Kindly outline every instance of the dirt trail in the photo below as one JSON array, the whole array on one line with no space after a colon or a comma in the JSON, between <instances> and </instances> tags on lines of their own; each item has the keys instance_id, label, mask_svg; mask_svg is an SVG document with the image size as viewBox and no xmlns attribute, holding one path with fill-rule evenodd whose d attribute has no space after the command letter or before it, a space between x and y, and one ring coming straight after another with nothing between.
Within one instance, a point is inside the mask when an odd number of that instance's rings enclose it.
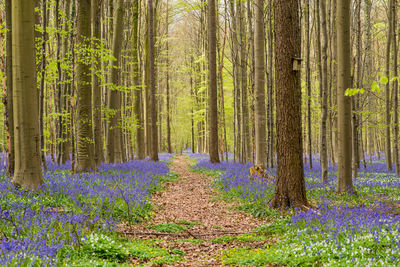
<instances>
[{"instance_id":1,"label":"dirt trail","mask_svg":"<svg viewBox=\"0 0 400 267\"><path fill-rule=\"evenodd\" d=\"M242 244L233 242L217 244L210 241L223 235L220 233L233 233L250 232L256 227L266 223L265 221L258 220L243 212L233 209L233 204L213 199L216 194L211 187L211 182L213 178L197 173L191 172L188 160L184 156L180 156L174 159L173 163L170 167L171 171L177 173L180 177L178 181L168 184L166 190L159 192L154 196L152 201L155 206L155 215L149 223L130 227L129 232L134 233L134 237L143 239L152 238L157 238L162 240L160 245L171 249L175 248L183 250L186 255L184 261L177 264L177 266L221 266L217 258L217 254L223 249L245 246L256 247L260 247L265 243L261 242L246 243ZM169 223L176 223L182 220L198 223L188 230L180 234L171 234L149 235L149 233L157 232L148 228L149 225L155 225ZM203 241L196 244L193 242L171 242L171 241L187 238L199 239Z\"/></svg>"}]
</instances>

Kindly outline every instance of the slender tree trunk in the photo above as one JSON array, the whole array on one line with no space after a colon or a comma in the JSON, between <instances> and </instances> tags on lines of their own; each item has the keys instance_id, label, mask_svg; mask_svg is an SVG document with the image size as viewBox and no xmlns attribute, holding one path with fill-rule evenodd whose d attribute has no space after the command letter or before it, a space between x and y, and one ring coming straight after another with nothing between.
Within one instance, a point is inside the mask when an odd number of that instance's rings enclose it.
<instances>
[{"instance_id":1,"label":"slender tree trunk","mask_svg":"<svg viewBox=\"0 0 400 267\"><path fill-rule=\"evenodd\" d=\"M309 162L308 160L310 170L311 170L313 165L312 152L312 141L311 112L311 73L310 64L311 66L310 59L310 6L309 1L311 0L306 0L305 9L305 16L306 38L306 76L307 98L307 131L308 129L307 141L309 156Z\"/></svg>"},{"instance_id":2,"label":"slender tree trunk","mask_svg":"<svg viewBox=\"0 0 400 267\"><path fill-rule=\"evenodd\" d=\"M42 25L43 29L42 40L41 69L41 79L40 83L39 102L39 125L40 135L41 161L43 166L45 170L47 169L46 158L46 151L44 133L44 124L43 120L44 114L44 101L45 87L46 65L47 65L46 60L46 54L47 32L47 0L43 0L43 10L42 8L43 16L43 20Z\"/></svg>"},{"instance_id":3,"label":"slender tree trunk","mask_svg":"<svg viewBox=\"0 0 400 267\"><path fill-rule=\"evenodd\" d=\"M39 116L38 93L36 86L35 65L35 39L34 26L35 22L34 7L34 0L14 0L11 7L12 13L12 30L13 86L13 99L15 154L15 170L12 182L19 185L25 189L37 189L42 183L40 160Z\"/></svg>"},{"instance_id":4,"label":"slender tree trunk","mask_svg":"<svg viewBox=\"0 0 400 267\"><path fill-rule=\"evenodd\" d=\"M250 160L250 146L249 123L248 98L247 70L247 46L245 22L245 9L242 1L238 1L238 11L237 15L239 20L240 46L240 56L241 78L241 88L240 92L241 102L241 128L242 150L242 162L246 162Z\"/></svg>"},{"instance_id":5,"label":"slender tree trunk","mask_svg":"<svg viewBox=\"0 0 400 267\"><path fill-rule=\"evenodd\" d=\"M217 96L217 80L216 57L216 27L217 21L216 17L215 0L208 0L208 34L209 66L209 132L210 138L209 143L210 163L219 163L218 144L218 117Z\"/></svg>"},{"instance_id":6,"label":"slender tree trunk","mask_svg":"<svg viewBox=\"0 0 400 267\"><path fill-rule=\"evenodd\" d=\"M150 118L151 124L151 157L153 161L158 161L158 142L157 119L157 108L156 97L155 74L155 69L154 34L154 21L153 14L154 10L153 5L153 0L148 0L149 20L148 30L149 46L149 67L150 103L151 110L152 110Z\"/></svg>"},{"instance_id":7,"label":"slender tree trunk","mask_svg":"<svg viewBox=\"0 0 400 267\"><path fill-rule=\"evenodd\" d=\"M92 97L91 84L90 86L91 78L90 65L82 58L77 58L77 68L76 72L78 89L77 93L77 160L76 173L91 171L95 169L95 164L93 154L94 147L92 123L92 104L91 106ZM90 0L78 0L77 25L77 43L82 47L90 48L90 42L91 32L90 28L91 24L91 4Z\"/></svg>"},{"instance_id":8,"label":"slender tree trunk","mask_svg":"<svg viewBox=\"0 0 400 267\"><path fill-rule=\"evenodd\" d=\"M92 78L93 118L94 142L95 143L94 150L94 159L97 166L101 166L100 165L104 160L103 144L101 106L102 102L101 95L101 91L99 75L101 70L101 60L98 56L94 58ZM101 39L101 24L103 0L92 0L92 34L94 46L100 45Z\"/></svg>"},{"instance_id":9,"label":"slender tree trunk","mask_svg":"<svg viewBox=\"0 0 400 267\"><path fill-rule=\"evenodd\" d=\"M327 68L328 58L327 52L328 46L328 40L326 12L326 7L325 0L320 0L320 5L321 25L323 40L321 52L322 52L322 80L321 89L322 93L321 118L321 156L322 178L322 182L324 183L328 182L328 174L327 143L327 126L328 104L328 66Z\"/></svg>"},{"instance_id":10,"label":"slender tree trunk","mask_svg":"<svg viewBox=\"0 0 400 267\"><path fill-rule=\"evenodd\" d=\"M266 165L266 153L267 149L266 145L266 123L265 100L265 90L264 86L265 82L265 53L264 49L265 45L264 42L265 38L264 33L264 0L257 0L255 4L255 44L254 42L255 50L255 128L256 158L255 163Z\"/></svg>"},{"instance_id":11,"label":"slender tree trunk","mask_svg":"<svg viewBox=\"0 0 400 267\"><path fill-rule=\"evenodd\" d=\"M133 0L133 15L132 13L133 20L132 25L133 29L132 40L132 61L133 81L135 88L135 106L134 111L136 119L138 123L136 130L136 158L142 161L145 157L145 149L144 126L143 113L142 88L140 85L139 62L138 48L139 44L138 34L139 14L139 0Z\"/></svg>"},{"instance_id":12,"label":"slender tree trunk","mask_svg":"<svg viewBox=\"0 0 400 267\"><path fill-rule=\"evenodd\" d=\"M121 143L122 139L121 100L121 90L120 92L121 79L120 75L121 71L120 67L122 44L121 39L123 35L123 17L124 11L123 6L124 0L118 0L114 12L114 23L112 49L114 58L117 59L111 62L112 67L111 72L111 77L112 87L108 94L108 107L111 113L110 116L108 128L107 145L107 161L111 163L120 162L124 162L124 157Z\"/></svg>"},{"instance_id":13,"label":"slender tree trunk","mask_svg":"<svg viewBox=\"0 0 400 267\"><path fill-rule=\"evenodd\" d=\"M166 109L167 117L167 151L168 153L172 153L171 141L171 137L170 116L170 93L169 72L169 44L168 40L169 36L169 5L168 0L167 1L167 5L166 24L166 54L167 52L166 59L166 87L167 93L166 91L167 105L167 111ZM193 135L192 136L192 140L194 140ZM192 88L191 91L192 93ZM193 124L192 127L193 129Z\"/></svg>"},{"instance_id":14,"label":"slender tree trunk","mask_svg":"<svg viewBox=\"0 0 400 267\"><path fill-rule=\"evenodd\" d=\"M393 80L394 104L393 108L394 116L394 159L396 174L398 177L400 173L399 151L398 142L399 135L398 116L398 79ZM393 51L393 73L394 77L398 77L398 61L397 26L397 5L396 0L391 0L393 1L392 10L392 19Z\"/></svg>"},{"instance_id":15,"label":"slender tree trunk","mask_svg":"<svg viewBox=\"0 0 400 267\"><path fill-rule=\"evenodd\" d=\"M301 207L308 204L306 196L305 184L302 158L303 154L301 122L301 94L300 71L293 71L293 62L295 58L299 58L301 53L299 2L298 0L288 0L286 1L274 0L275 22L275 65L277 112L277 177L275 190L272 202L272 207Z\"/></svg>"},{"instance_id":16,"label":"slender tree trunk","mask_svg":"<svg viewBox=\"0 0 400 267\"><path fill-rule=\"evenodd\" d=\"M390 93L390 81L386 85L385 97L386 103L386 127L385 125L386 133L386 162L388 170L392 170L392 164L391 141L391 117L390 110L391 112ZM393 0L389 0L389 16L388 20L389 24L388 35L386 47L386 57L385 61L386 75L389 81L390 71L390 56L391 52L392 36L393 28L391 23L393 14L392 15Z\"/></svg>"},{"instance_id":17,"label":"slender tree trunk","mask_svg":"<svg viewBox=\"0 0 400 267\"><path fill-rule=\"evenodd\" d=\"M6 125L8 146L8 155L7 176L12 177L14 170L15 163L14 138L13 98L13 87L12 64L13 60L12 55L12 13L11 4L12 0L5 0L6 25L7 29L6 38L6 96L4 97L5 105L5 111Z\"/></svg>"},{"instance_id":18,"label":"slender tree trunk","mask_svg":"<svg viewBox=\"0 0 400 267\"><path fill-rule=\"evenodd\" d=\"M352 179L352 171L351 164L352 160L351 137L351 98L345 95L345 91L349 88L351 88L351 60L350 31L350 0L337 1L337 14L336 18L337 28L337 62L338 60L337 89L338 115L338 192L344 193L354 191Z\"/></svg>"}]
</instances>

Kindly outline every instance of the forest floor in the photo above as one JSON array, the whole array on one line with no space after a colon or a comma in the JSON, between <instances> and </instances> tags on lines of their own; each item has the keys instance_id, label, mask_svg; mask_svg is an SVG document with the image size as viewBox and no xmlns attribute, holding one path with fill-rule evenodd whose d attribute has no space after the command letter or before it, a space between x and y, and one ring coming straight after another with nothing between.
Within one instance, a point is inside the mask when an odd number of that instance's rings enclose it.
<instances>
[{"instance_id":1,"label":"forest floor","mask_svg":"<svg viewBox=\"0 0 400 267\"><path fill-rule=\"evenodd\" d=\"M253 233L258 226L265 225L268 221L258 219L247 213L234 209L235 203L224 201L218 198L218 192L215 192L212 186L213 177L191 171L189 160L183 156L177 156L170 166L171 171L179 175L179 180L165 185L166 189L157 193L153 196L154 214L149 221L136 225L121 225L119 231L127 237L143 240L155 240L157 246L171 250L179 250L184 252L184 260L175 264L175 266L218 266L222 265L220 256L222 252L233 248L246 247L255 249L264 247L266 243L272 241L256 238L239 238Z\"/></svg>"}]
</instances>

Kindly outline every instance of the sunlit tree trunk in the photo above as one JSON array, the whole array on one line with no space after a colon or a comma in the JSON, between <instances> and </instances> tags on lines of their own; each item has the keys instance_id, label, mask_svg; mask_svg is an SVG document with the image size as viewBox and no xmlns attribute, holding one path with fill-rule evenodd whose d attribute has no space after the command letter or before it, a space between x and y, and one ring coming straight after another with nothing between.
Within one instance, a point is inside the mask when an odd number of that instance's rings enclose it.
<instances>
[{"instance_id":1,"label":"sunlit tree trunk","mask_svg":"<svg viewBox=\"0 0 400 267\"><path fill-rule=\"evenodd\" d=\"M82 57L85 55L81 55L77 59L76 78L77 82L77 161L76 172L85 172L95 170L95 164L93 154L94 147L92 121L92 107L91 74L89 62L85 61ZM89 49L90 47L91 27L91 0L78 0L77 25L77 43L79 47Z\"/></svg>"},{"instance_id":2,"label":"sunlit tree trunk","mask_svg":"<svg viewBox=\"0 0 400 267\"><path fill-rule=\"evenodd\" d=\"M35 72L36 67L35 57L34 24L35 20L34 13L34 0L13 0L11 8L12 10L12 46L13 68L13 99L15 154L15 170L12 182L19 185L25 189L37 189L42 183L40 159L39 115L38 95Z\"/></svg>"},{"instance_id":3,"label":"sunlit tree trunk","mask_svg":"<svg viewBox=\"0 0 400 267\"><path fill-rule=\"evenodd\" d=\"M328 70L327 65L328 61L328 57L327 53L328 45L327 21L326 14L326 7L325 0L320 0L320 11L321 23L322 35L323 39L321 52L322 56L321 68L322 72L322 80L321 89L322 93L321 110L321 150L320 158L321 156L322 178L322 182L325 183L328 181L328 175L327 142L327 130L328 96Z\"/></svg>"},{"instance_id":4,"label":"sunlit tree trunk","mask_svg":"<svg viewBox=\"0 0 400 267\"><path fill-rule=\"evenodd\" d=\"M255 163L266 165L266 153L267 149L266 144L266 122L265 99L265 54L264 47L265 49L264 38L265 40L264 31L264 0L258 0L255 4L255 38L254 42L255 50L255 134L256 152Z\"/></svg>"},{"instance_id":5,"label":"sunlit tree trunk","mask_svg":"<svg viewBox=\"0 0 400 267\"><path fill-rule=\"evenodd\" d=\"M390 98L390 82L388 81L386 85L385 95L386 107L386 112L385 116L386 122L386 127L385 125L386 133L385 147L386 153L386 162L388 170L392 170L392 164L391 141L391 117L390 110L391 112L390 105L391 107ZM391 59L390 55L391 53L392 35L393 29L391 21L392 21L392 15L393 0L389 0L389 16L388 21L389 26L386 45L386 49L385 68L386 77L390 80L389 78L390 74L390 63Z\"/></svg>"}]
</instances>

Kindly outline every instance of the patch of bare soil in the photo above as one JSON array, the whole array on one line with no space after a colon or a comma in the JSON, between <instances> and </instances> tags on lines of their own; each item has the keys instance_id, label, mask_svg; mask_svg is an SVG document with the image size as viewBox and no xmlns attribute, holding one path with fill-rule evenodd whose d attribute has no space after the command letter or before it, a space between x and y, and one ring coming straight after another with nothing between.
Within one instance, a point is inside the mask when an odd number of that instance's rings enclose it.
<instances>
[{"instance_id":1,"label":"patch of bare soil","mask_svg":"<svg viewBox=\"0 0 400 267\"><path fill-rule=\"evenodd\" d=\"M259 220L246 213L233 209L234 203L229 203L213 199L217 194L211 187L212 178L198 173L191 172L188 160L184 156L176 157L169 169L179 175L180 179L173 183L168 184L166 190L159 192L154 196L152 201L156 209L156 213L152 220L143 224L130 226L124 225L120 225L120 231L127 236L142 239L156 238L160 240L159 245L166 248L177 249L184 251L186 255L184 261L177 264L176 266L221 266L218 257L222 250L243 246L256 247L262 247L262 242L246 243L231 242L227 243L213 243L212 240L223 235L236 235L251 232L255 228L266 223L266 221ZM198 223L196 225L182 233L171 234L158 232L149 228L150 225L155 225L169 223L179 223L181 220ZM172 242L180 239L198 239L202 242L182 242L184 241Z\"/></svg>"}]
</instances>

